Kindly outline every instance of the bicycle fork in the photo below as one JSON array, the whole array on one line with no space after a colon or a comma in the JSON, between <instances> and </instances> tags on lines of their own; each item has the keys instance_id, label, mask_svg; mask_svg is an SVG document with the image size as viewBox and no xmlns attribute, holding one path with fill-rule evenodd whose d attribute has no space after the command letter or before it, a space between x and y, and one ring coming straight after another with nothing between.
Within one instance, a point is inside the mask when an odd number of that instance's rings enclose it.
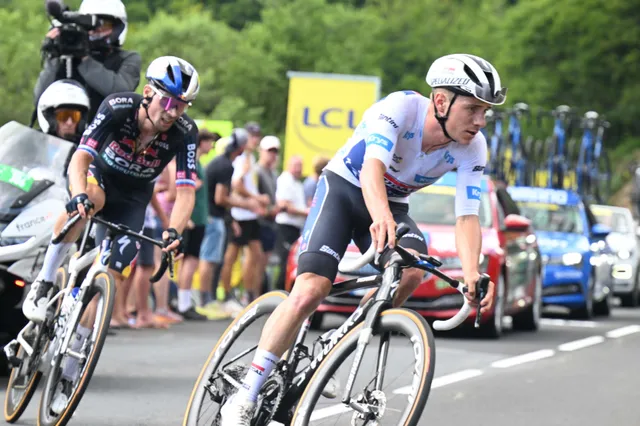
<instances>
[{"instance_id":1,"label":"bicycle fork","mask_svg":"<svg viewBox=\"0 0 640 426\"><path fill-rule=\"evenodd\" d=\"M388 307L389 301L392 300L400 283L399 274L399 269L396 265L392 265L385 270L381 287L375 296L375 301L369 310L364 320L363 328L359 336L354 360L352 365L347 383L343 394L342 403L350 407L365 416L374 414L365 401L357 400L353 400L351 396L358 371L361 365L365 350L370 341L373 334L373 330L379 320L381 312ZM375 382L375 390L381 390L383 383L383 373L386 363L389 346L389 337L388 333L382 336L378 354L377 372Z\"/></svg>"}]
</instances>

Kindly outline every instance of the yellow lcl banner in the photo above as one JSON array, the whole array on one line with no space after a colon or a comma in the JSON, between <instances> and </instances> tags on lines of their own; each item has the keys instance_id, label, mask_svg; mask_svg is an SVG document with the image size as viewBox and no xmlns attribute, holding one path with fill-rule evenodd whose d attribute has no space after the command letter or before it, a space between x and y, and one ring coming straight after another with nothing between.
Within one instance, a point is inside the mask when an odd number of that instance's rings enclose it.
<instances>
[{"instance_id":1,"label":"yellow lcl banner","mask_svg":"<svg viewBox=\"0 0 640 426\"><path fill-rule=\"evenodd\" d=\"M380 98L380 78L375 76L366 76L299 72L290 71L286 74L290 78L285 139L284 166L291 156L295 154L303 156L303 176L312 174L312 158L321 155L331 158L341 146L345 144L360 121L365 110Z\"/></svg>"}]
</instances>

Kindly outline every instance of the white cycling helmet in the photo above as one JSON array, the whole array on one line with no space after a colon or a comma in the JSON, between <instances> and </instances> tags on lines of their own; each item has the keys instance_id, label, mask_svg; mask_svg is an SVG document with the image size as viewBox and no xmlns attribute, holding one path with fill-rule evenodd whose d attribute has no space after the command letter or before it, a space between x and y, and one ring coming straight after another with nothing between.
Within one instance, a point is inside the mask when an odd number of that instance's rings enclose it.
<instances>
[{"instance_id":1,"label":"white cycling helmet","mask_svg":"<svg viewBox=\"0 0 640 426\"><path fill-rule=\"evenodd\" d=\"M162 56L152 61L147 70L146 77L150 84L162 91L186 102L191 102L195 99L200 89L199 78L198 74L194 67L188 62L180 58L173 56Z\"/></svg>"},{"instance_id":2,"label":"white cycling helmet","mask_svg":"<svg viewBox=\"0 0 640 426\"><path fill-rule=\"evenodd\" d=\"M38 101L37 108L37 116L39 125L42 131L48 134L56 134L57 123L54 112L58 108L64 107L81 110L82 117L78 124L77 129L78 136L82 134L87 124L87 117L90 106L90 101L86 91L82 85L75 80L63 79L54 82L43 92Z\"/></svg>"},{"instance_id":3,"label":"white cycling helmet","mask_svg":"<svg viewBox=\"0 0 640 426\"><path fill-rule=\"evenodd\" d=\"M101 17L110 18L114 20L114 26L112 34L109 36L108 41L110 45L121 46L124 44L126 37L128 26L126 9L121 0L83 0L79 9L79 13L94 15Z\"/></svg>"},{"instance_id":4,"label":"white cycling helmet","mask_svg":"<svg viewBox=\"0 0 640 426\"><path fill-rule=\"evenodd\" d=\"M461 96L472 96L486 103L493 105L502 105L506 99L507 88L502 87L499 75L495 68L487 61L479 57L468 54L451 54L437 59L431 66L426 77L426 82L433 88L446 88Z\"/></svg>"}]
</instances>

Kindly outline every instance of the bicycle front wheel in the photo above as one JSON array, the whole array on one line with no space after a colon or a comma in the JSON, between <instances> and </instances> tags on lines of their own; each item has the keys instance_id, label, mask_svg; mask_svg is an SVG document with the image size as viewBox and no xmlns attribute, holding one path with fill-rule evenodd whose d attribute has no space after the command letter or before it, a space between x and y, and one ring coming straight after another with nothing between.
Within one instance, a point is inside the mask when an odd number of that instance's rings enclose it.
<instances>
[{"instance_id":1,"label":"bicycle front wheel","mask_svg":"<svg viewBox=\"0 0 640 426\"><path fill-rule=\"evenodd\" d=\"M362 406L368 407L371 413L364 415L342 404L338 400L326 398L321 394L333 376L343 386L338 388L339 399L349 377L358 341L363 327L363 322L341 339L322 362L308 384L295 409L291 424L295 426L312 425L375 425L379 424L408 426L417 425L427 401L435 369L435 345L432 331L422 316L408 309L390 309L382 313L375 332L366 349L361 366L356 376L351 398Z\"/></svg>"},{"instance_id":2,"label":"bicycle front wheel","mask_svg":"<svg viewBox=\"0 0 640 426\"><path fill-rule=\"evenodd\" d=\"M99 273L95 277L84 298L82 310L78 319L74 324L69 323L65 325L67 333L76 333L80 320L92 301L98 302L93 326L93 330L86 342L78 351L83 358L79 362L77 378L72 385L71 393L66 404L59 414L52 410L52 404L57 394L61 390L62 372L65 361L72 355L68 354L57 353L42 393L37 421L38 426L65 426L71 418L89 384L91 378L97 364L106 339L114 303L115 295L115 282L110 273ZM72 335L72 341L76 337Z\"/></svg>"}]
</instances>

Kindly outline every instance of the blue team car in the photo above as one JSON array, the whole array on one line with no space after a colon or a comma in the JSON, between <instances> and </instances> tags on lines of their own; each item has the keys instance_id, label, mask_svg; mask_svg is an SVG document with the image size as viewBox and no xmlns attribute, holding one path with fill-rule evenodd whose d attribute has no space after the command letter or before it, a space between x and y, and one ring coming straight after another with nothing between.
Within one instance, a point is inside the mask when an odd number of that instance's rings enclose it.
<instances>
[{"instance_id":1,"label":"blue team car","mask_svg":"<svg viewBox=\"0 0 640 426\"><path fill-rule=\"evenodd\" d=\"M573 191L531 187L510 187L506 188L515 202L519 205L521 214L532 221L542 256L543 263L542 282L543 305L559 305L569 308L576 317L587 319L595 315L609 315L611 305L611 274L612 262L609 248L605 240L611 228L599 223L587 204Z\"/></svg>"}]
</instances>

